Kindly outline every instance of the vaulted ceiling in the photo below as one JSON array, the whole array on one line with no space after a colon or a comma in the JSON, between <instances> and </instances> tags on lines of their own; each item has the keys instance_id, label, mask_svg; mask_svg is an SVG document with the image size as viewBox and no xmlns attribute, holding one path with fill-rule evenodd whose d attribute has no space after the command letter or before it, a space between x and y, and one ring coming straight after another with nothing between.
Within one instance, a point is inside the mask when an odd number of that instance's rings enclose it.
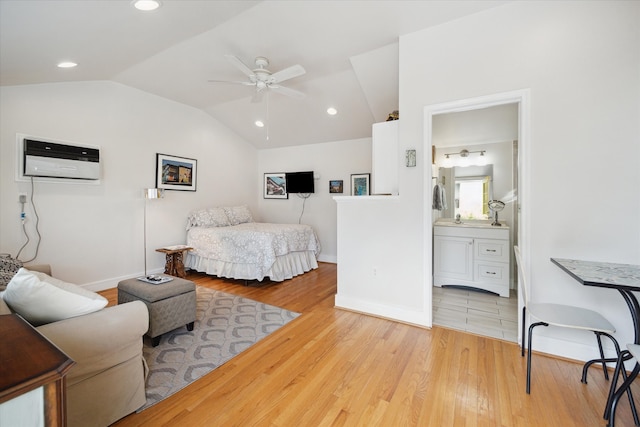
<instances>
[{"instance_id":1,"label":"vaulted ceiling","mask_svg":"<svg viewBox=\"0 0 640 427\"><path fill-rule=\"evenodd\" d=\"M162 0L160 9L150 12L140 12L127 0L27 0L0 0L0 86L77 81L106 80L113 81L203 110L258 148L280 147L361 138L371 136L371 124L386 120L388 114L398 108L398 42L399 36L507 3L503 1L310 1L246 1ZM307 94L301 100L270 91L258 102L252 102L255 87L237 84L215 83L209 80L249 81L247 77L226 58L226 54L234 55L252 69L255 57L262 56L270 60L269 70L275 72L297 64L306 70L305 74L286 81L281 85ZM78 66L70 69L57 69L56 64L63 60L78 62ZM326 113L328 107L335 107L339 113L332 117ZM267 125L260 129L253 124L258 119Z\"/></svg>"}]
</instances>

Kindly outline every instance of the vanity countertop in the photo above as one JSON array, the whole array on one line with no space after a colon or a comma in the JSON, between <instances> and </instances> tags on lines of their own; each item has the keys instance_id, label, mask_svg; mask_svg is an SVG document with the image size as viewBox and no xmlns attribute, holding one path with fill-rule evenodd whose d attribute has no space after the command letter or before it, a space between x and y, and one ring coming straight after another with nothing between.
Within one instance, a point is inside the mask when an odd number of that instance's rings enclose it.
<instances>
[{"instance_id":1,"label":"vanity countertop","mask_svg":"<svg viewBox=\"0 0 640 427\"><path fill-rule=\"evenodd\" d=\"M458 227L463 228L478 228L501 229L509 229L508 225L504 221L500 221L501 226L491 226L492 220L470 220L464 221L464 219L461 223L457 223L452 219L438 219L434 224L434 226Z\"/></svg>"}]
</instances>

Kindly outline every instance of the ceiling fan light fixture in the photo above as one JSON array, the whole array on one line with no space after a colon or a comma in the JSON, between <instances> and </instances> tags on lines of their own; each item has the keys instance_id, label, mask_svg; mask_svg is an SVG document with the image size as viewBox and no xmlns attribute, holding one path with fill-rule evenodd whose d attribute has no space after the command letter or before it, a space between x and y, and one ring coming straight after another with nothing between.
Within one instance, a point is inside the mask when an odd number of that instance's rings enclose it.
<instances>
[{"instance_id":1,"label":"ceiling fan light fixture","mask_svg":"<svg viewBox=\"0 0 640 427\"><path fill-rule=\"evenodd\" d=\"M337 109L333 107L329 107L327 110L327 114L332 115L332 116L337 114Z\"/></svg>"},{"instance_id":2,"label":"ceiling fan light fixture","mask_svg":"<svg viewBox=\"0 0 640 427\"><path fill-rule=\"evenodd\" d=\"M156 0L136 0L133 2L133 6L137 9L141 11L151 11L155 10L159 8L161 4L160 1Z\"/></svg>"}]
</instances>

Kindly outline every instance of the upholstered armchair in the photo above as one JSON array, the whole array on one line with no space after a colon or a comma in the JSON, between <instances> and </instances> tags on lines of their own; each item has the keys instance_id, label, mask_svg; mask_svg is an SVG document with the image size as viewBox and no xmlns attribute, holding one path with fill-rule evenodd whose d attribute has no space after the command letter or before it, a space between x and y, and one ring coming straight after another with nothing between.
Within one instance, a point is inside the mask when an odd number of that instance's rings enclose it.
<instances>
[{"instance_id":1,"label":"upholstered armchair","mask_svg":"<svg viewBox=\"0 0 640 427\"><path fill-rule=\"evenodd\" d=\"M143 337L148 328L148 312L146 306L140 300L129 303L103 308L89 314L82 315L37 326L36 329L76 362L66 377L67 422L70 427L107 426L138 409L146 403L145 382L147 370L142 351ZM13 312L10 305L0 298L0 315ZM51 275L49 266L26 266L30 270L36 270Z\"/></svg>"}]
</instances>

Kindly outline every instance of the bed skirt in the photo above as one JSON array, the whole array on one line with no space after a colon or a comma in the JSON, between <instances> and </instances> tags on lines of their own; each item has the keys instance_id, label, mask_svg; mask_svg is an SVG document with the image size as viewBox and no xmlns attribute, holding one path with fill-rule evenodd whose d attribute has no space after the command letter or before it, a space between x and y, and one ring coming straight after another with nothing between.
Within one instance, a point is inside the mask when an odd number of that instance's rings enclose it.
<instances>
[{"instance_id":1,"label":"bed skirt","mask_svg":"<svg viewBox=\"0 0 640 427\"><path fill-rule=\"evenodd\" d=\"M314 251L299 251L276 257L274 263L268 271L263 274L259 272L257 266L253 264L248 264L234 263L205 258L199 256L191 253L187 253L185 267L201 272L219 277L246 280L257 280L262 281L266 276L272 281L280 282L305 273L313 269L317 269L318 265Z\"/></svg>"}]
</instances>

